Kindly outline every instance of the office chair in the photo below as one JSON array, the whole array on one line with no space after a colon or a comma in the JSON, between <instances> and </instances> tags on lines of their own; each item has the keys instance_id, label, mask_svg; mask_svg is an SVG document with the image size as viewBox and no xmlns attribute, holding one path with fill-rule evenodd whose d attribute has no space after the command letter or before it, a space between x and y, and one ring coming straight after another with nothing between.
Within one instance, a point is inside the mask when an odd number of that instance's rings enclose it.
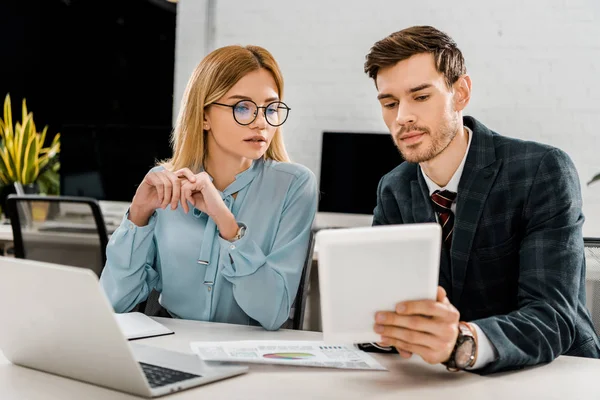
<instances>
[{"instance_id":1,"label":"office chair","mask_svg":"<svg viewBox=\"0 0 600 400\"><path fill-rule=\"evenodd\" d=\"M171 318L171 317L167 310L159 304L159 299L160 293L153 288L146 300L140 303L130 311L135 313L135 311L143 313L149 316L158 317Z\"/></svg>"},{"instance_id":2,"label":"office chair","mask_svg":"<svg viewBox=\"0 0 600 400\"><path fill-rule=\"evenodd\" d=\"M300 281L296 296L290 311L290 317L282 327L285 328L297 330L302 330L303 326L307 297L308 297L310 276L313 262L314 240L315 233L311 231L308 248Z\"/></svg>"},{"instance_id":3,"label":"office chair","mask_svg":"<svg viewBox=\"0 0 600 400\"><path fill-rule=\"evenodd\" d=\"M296 296L291 308L289 318L282 327L289 329L302 330L306 306L306 302L308 294L308 284L313 261L314 241L314 232L311 232L302 274ZM160 293L153 289L146 300L138 305L131 311L138 311L150 316L166 317L170 317L167 311L162 307L158 301Z\"/></svg>"},{"instance_id":4,"label":"office chair","mask_svg":"<svg viewBox=\"0 0 600 400\"><path fill-rule=\"evenodd\" d=\"M93 198L58 196L22 195L8 195L7 202L8 213L12 226L15 257L55 263L92 269L99 277L106 262L106 248L108 241L107 229L97 200Z\"/></svg>"},{"instance_id":5,"label":"office chair","mask_svg":"<svg viewBox=\"0 0 600 400\"><path fill-rule=\"evenodd\" d=\"M588 309L589 309L596 332L600 335L600 238L584 238L586 265L586 301Z\"/></svg>"}]
</instances>

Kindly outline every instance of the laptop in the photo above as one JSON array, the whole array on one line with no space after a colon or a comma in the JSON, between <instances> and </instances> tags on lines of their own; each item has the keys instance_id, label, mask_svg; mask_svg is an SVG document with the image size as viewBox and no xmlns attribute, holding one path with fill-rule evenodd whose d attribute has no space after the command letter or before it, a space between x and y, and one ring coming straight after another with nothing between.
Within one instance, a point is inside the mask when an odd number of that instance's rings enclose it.
<instances>
[{"instance_id":1,"label":"laptop","mask_svg":"<svg viewBox=\"0 0 600 400\"><path fill-rule=\"evenodd\" d=\"M99 283L96 275L89 269L64 266L29 260L0 257L0 304L7 304L9 312L4 314L0 331L0 348L6 357L14 364L145 397L156 397L245 373L249 367L204 362L197 355L175 352L140 344L128 342L119 328L114 312Z\"/></svg>"},{"instance_id":2,"label":"laptop","mask_svg":"<svg viewBox=\"0 0 600 400\"><path fill-rule=\"evenodd\" d=\"M321 230L317 232L315 240L318 248L319 265L318 269L323 339L326 343L342 343L346 344L377 342L381 337L373 331L376 311L394 311L396 303L409 300L435 299L438 285L441 244L441 226L435 222L417 224L395 225Z\"/></svg>"}]
</instances>

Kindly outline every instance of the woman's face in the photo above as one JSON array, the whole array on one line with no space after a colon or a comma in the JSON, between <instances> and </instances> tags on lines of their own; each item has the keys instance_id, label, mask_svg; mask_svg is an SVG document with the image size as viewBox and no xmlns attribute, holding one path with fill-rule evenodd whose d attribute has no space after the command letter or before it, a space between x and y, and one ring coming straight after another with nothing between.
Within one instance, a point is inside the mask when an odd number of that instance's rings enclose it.
<instances>
[{"instance_id":1,"label":"woman's face","mask_svg":"<svg viewBox=\"0 0 600 400\"><path fill-rule=\"evenodd\" d=\"M263 156L267 150L275 133L277 128L267 123L265 116L265 110L271 121L276 119L275 110L262 108L257 111L256 119L247 125L242 125L254 117L251 102L238 103L242 100L250 100L260 107L264 107L275 101L279 101L278 90L274 79L270 72L264 69L260 69L249 73L242 78L223 96L216 102L222 105L212 104L205 110L204 129L208 131L207 142L209 156L216 157L220 155L243 159L255 160ZM237 105L235 108L227 107ZM234 119L234 109L236 114Z\"/></svg>"}]
</instances>

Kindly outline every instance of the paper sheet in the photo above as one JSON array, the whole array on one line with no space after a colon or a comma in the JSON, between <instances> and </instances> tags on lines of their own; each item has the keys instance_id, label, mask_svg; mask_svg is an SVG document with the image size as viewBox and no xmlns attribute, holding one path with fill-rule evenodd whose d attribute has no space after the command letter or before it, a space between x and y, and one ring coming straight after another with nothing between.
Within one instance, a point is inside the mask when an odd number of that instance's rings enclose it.
<instances>
[{"instance_id":1,"label":"paper sheet","mask_svg":"<svg viewBox=\"0 0 600 400\"><path fill-rule=\"evenodd\" d=\"M229 362L292 365L314 367L367 370L387 370L368 354L351 345L326 345L322 342L314 341L277 341L268 340L264 341L238 341L216 342L191 342L190 345L193 351L202 359L206 361L222 361Z\"/></svg>"}]
</instances>

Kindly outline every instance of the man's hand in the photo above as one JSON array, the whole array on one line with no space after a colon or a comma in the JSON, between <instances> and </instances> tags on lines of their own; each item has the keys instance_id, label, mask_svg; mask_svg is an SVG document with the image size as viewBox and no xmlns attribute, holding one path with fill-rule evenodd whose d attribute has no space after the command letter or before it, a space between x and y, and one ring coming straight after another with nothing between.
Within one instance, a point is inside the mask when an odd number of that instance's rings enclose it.
<instances>
[{"instance_id":1,"label":"man's hand","mask_svg":"<svg viewBox=\"0 0 600 400\"><path fill-rule=\"evenodd\" d=\"M376 314L375 332L381 335L381 339L378 343L382 345L394 346L403 357L409 357L412 353L417 354L430 364L437 364L448 360L454 348L458 335L458 326L460 315L458 311L449 301L443 288L439 286L436 301L431 300L411 301L397 304L395 312L381 311Z\"/></svg>"}]
</instances>

